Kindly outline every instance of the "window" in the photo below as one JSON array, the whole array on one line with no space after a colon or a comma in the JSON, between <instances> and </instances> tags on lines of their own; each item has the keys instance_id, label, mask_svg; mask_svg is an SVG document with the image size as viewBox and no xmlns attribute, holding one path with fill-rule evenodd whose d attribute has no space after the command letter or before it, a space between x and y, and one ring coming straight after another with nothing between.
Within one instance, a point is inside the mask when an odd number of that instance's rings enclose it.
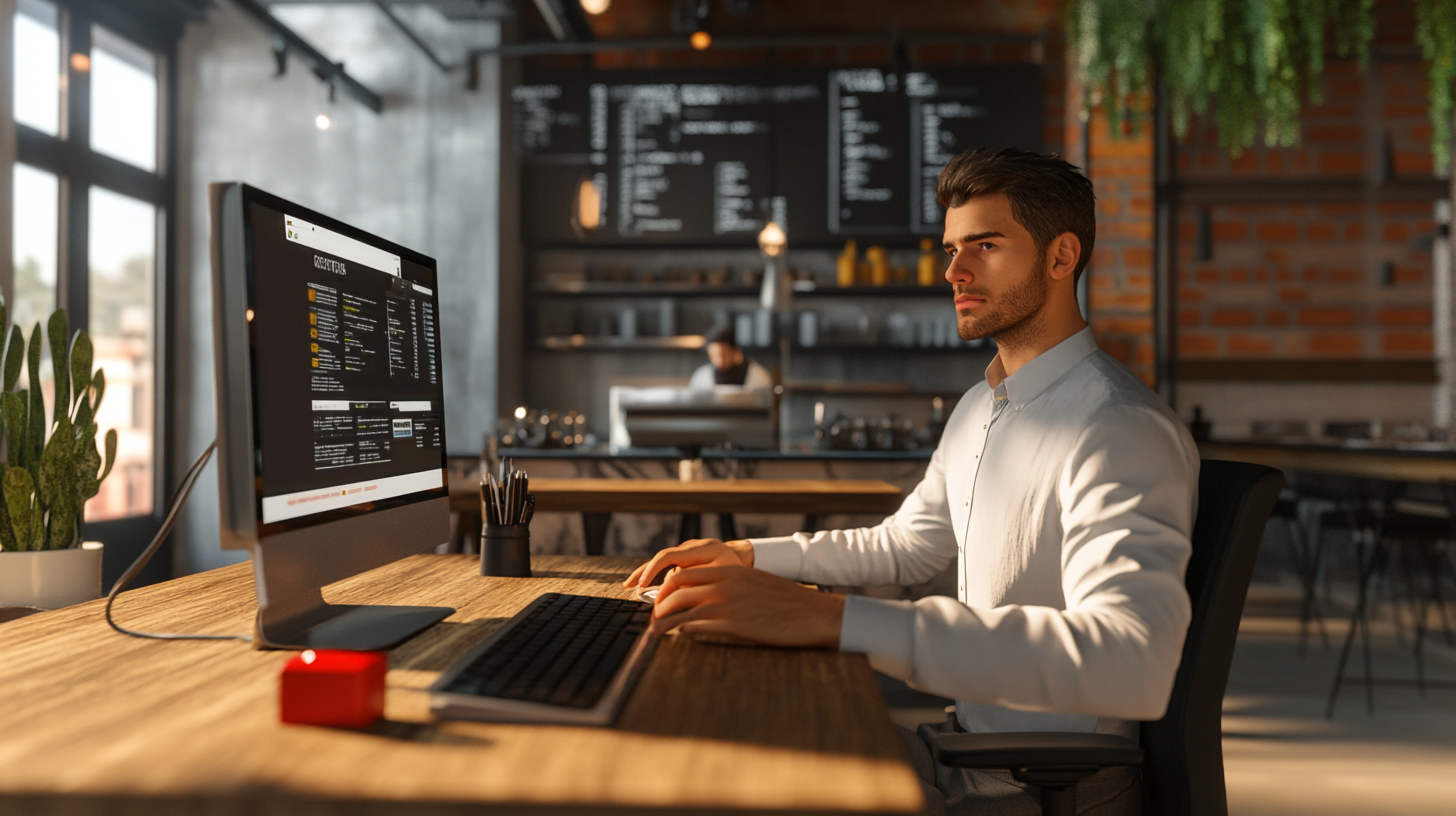
<instances>
[{"instance_id":1,"label":"window","mask_svg":"<svg viewBox=\"0 0 1456 816\"><path fill-rule=\"evenodd\" d=\"M14 23L14 94L19 162L14 167L15 276L8 297L13 317L26 333L59 305L66 310L72 329L87 328L93 340L96 365L106 372L107 391L98 421L102 431L115 427L119 438L117 461L101 492L86 508L87 521L125 524L144 519L155 528L156 496L162 481L158 388L161 370L160 320L172 182L166 160L167 82L169 66L182 21L164 18L139 19L122 4L69 0L17 0ZM50 365L46 363L39 385L51 400ZM87 527L87 537L104 537L105 524ZM145 536L144 529L128 526L125 538Z\"/></svg>"}]
</instances>

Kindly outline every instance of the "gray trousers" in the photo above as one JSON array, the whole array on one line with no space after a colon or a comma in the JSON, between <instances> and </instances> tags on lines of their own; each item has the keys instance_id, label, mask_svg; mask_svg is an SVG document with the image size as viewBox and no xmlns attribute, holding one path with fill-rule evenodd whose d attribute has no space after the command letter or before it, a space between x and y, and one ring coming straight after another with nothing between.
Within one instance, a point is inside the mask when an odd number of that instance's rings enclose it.
<instances>
[{"instance_id":1,"label":"gray trousers","mask_svg":"<svg viewBox=\"0 0 1456 816\"><path fill-rule=\"evenodd\" d=\"M958 730L948 717L946 722L921 724L916 732L897 726L920 782L926 801L925 813L932 816L1040 816L1040 798L1037 790L1013 779L1008 771L952 768L934 761L929 745L937 734L952 733ZM1107 768L1085 779L1076 786L1077 813L1081 816L1141 816L1140 776L1137 768Z\"/></svg>"}]
</instances>

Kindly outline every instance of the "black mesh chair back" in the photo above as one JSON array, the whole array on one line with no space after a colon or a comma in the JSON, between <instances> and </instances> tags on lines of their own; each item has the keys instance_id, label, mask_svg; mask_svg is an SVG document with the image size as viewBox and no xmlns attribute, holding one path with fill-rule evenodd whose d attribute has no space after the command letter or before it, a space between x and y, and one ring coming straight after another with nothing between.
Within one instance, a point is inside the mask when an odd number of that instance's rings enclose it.
<instances>
[{"instance_id":1,"label":"black mesh chair back","mask_svg":"<svg viewBox=\"0 0 1456 816\"><path fill-rule=\"evenodd\" d=\"M1185 580L1193 612L1168 709L1162 720L1142 723L1139 737L1145 753L1143 772L1144 813L1153 814L1188 814L1192 816L1227 816L1221 734L1222 703L1245 599L1264 528L1285 481L1282 472L1262 465L1204 459L1200 470L1197 514L1192 537L1192 553Z\"/></svg>"}]
</instances>

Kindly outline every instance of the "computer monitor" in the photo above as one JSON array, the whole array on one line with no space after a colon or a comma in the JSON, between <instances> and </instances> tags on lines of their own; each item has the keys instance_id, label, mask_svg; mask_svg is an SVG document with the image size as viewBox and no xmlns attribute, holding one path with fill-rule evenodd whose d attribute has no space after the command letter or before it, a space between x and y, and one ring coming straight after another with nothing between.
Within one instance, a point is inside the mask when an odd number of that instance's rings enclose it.
<instances>
[{"instance_id":1,"label":"computer monitor","mask_svg":"<svg viewBox=\"0 0 1456 816\"><path fill-rule=\"evenodd\" d=\"M259 648L385 649L454 612L448 607L331 605L324 601L321 587L444 543L449 537L449 505L443 420L436 261L301 206L240 183L210 184L217 417L222 547L250 551L258 600L254 645Z\"/></svg>"},{"instance_id":2,"label":"computer monitor","mask_svg":"<svg viewBox=\"0 0 1456 816\"><path fill-rule=\"evenodd\" d=\"M675 447L690 451L721 445L752 449L768 449L776 446L774 393L766 389L749 389L733 386L718 386L710 389L612 386L609 392L610 445L615 450L627 447Z\"/></svg>"}]
</instances>

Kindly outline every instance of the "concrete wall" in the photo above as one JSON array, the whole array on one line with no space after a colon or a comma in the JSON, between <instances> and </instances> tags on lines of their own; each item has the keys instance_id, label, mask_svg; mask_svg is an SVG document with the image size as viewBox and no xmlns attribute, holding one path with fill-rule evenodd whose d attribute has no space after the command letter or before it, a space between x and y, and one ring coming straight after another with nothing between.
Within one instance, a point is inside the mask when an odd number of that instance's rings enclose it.
<instances>
[{"instance_id":1,"label":"concrete wall","mask_svg":"<svg viewBox=\"0 0 1456 816\"><path fill-rule=\"evenodd\" d=\"M285 76L274 78L270 38L229 4L220 4L205 22L188 28L179 52L179 265L172 291L176 313L173 387L168 397L176 401L174 472L181 473L215 435L207 183L226 180L244 181L435 257L439 261L445 402L451 452L473 452L496 413L500 134L498 62L482 60L479 91L467 91L464 69L442 74L374 7L336 5L275 7L275 15L385 99L384 114L377 115L342 94L330 105L324 85L293 59ZM180 521L178 572L185 574L241 559L244 554L219 551L216 473L210 466ZM453 62L469 47L493 43L499 35L494 23L447 23L428 9L414 9L408 21ZM326 110L335 123L328 132L317 129L314 119Z\"/></svg>"}]
</instances>

